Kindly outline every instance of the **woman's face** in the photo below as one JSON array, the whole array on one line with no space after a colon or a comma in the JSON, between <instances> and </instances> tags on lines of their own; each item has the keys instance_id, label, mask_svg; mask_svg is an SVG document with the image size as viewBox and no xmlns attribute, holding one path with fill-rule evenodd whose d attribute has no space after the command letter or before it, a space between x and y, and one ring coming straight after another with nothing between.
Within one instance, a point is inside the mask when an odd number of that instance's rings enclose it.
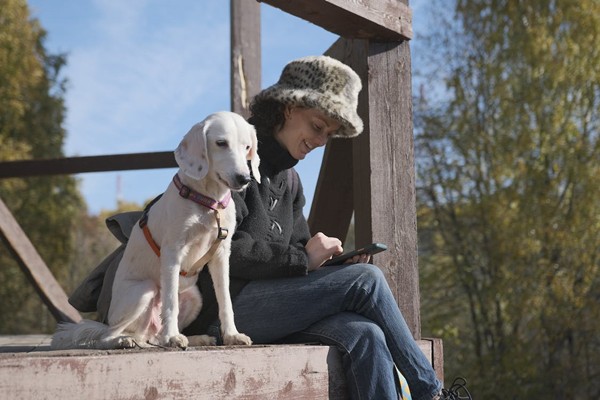
<instances>
[{"instance_id":1,"label":"woman's face","mask_svg":"<svg viewBox=\"0 0 600 400\"><path fill-rule=\"evenodd\" d=\"M330 135L331 135L340 128L341 124L336 120L315 109L295 107L288 107L285 112L285 122L282 128L275 134L275 138L281 145L287 149L291 156L298 160L304 159L307 154L314 149L325 145Z\"/></svg>"}]
</instances>

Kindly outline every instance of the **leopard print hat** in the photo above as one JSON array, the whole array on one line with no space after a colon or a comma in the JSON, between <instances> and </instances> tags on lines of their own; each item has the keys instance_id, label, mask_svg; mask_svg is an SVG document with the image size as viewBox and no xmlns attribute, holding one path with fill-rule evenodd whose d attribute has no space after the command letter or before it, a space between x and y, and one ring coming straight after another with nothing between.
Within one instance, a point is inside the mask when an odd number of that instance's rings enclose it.
<instances>
[{"instance_id":1,"label":"leopard print hat","mask_svg":"<svg viewBox=\"0 0 600 400\"><path fill-rule=\"evenodd\" d=\"M288 105L313 108L317 109L340 122L341 126L333 137L339 137L350 138L359 135L363 130L363 122L357 113L358 95L362 87L361 81L357 74L348 66L328 56L310 56L289 62L285 67L278 82L262 91L256 96L256 100L265 99L273 99Z\"/></svg>"}]
</instances>

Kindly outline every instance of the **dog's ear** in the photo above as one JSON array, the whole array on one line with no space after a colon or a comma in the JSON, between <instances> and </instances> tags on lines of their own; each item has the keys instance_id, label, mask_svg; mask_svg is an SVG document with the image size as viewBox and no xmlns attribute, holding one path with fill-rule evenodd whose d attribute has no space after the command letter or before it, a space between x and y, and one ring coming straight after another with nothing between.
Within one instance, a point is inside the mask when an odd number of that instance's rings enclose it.
<instances>
[{"instance_id":1,"label":"dog's ear","mask_svg":"<svg viewBox=\"0 0 600 400\"><path fill-rule=\"evenodd\" d=\"M208 122L204 121L193 126L183 139L175 151L175 158L177 163L187 176L197 180L203 179L207 175L209 168L209 162L207 152L206 133L208 129Z\"/></svg>"},{"instance_id":2,"label":"dog's ear","mask_svg":"<svg viewBox=\"0 0 600 400\"><path fill-rule=\"evenodd\" d=\"M260 161L257 150L258 150L258 144L256 131L253 125L249 125L250 134L252 143L252 146L248 155L248 160L250 160L251 167L253 176L258 183L261 183L261 178L259 168Z\"/></svg>"}]
</instances>

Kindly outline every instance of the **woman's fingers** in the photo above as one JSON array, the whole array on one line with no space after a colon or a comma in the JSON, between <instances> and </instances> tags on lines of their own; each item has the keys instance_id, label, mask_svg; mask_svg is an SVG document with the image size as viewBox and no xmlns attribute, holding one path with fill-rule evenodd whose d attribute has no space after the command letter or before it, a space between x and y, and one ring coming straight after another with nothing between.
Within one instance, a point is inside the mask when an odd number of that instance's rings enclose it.
<instances>
[{"instance_id":1,"label":"woman's fingers","mask_svg":"<svg viewBox=\"0 0 600 400\"><path fill-rule=\"evenodd\" d=\"M368 254L361 254L356 256L355 256L345 261L344 264L367 263L370 261L370 255Z\"/></svg>"},{"instance_id":2,"label":"woman's fingers","mask_svg":"<svg viewBox=\"0 0 600 400\"><path fill-rule=\"evenodd\" d=\"M327 260L333 256L342 253L343 249L341 241L338 239L333 237L329 237L319 232L308 241L305 247L309 258L309 271L313 271L322 265Z\"/></svg>"}]
</instances>

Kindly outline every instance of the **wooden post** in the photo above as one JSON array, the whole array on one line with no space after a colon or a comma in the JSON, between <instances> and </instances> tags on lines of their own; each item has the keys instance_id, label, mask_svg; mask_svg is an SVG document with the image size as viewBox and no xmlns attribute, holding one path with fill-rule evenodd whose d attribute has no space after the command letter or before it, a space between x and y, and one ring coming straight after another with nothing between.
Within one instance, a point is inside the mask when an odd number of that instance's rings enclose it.
<instances>
[{"instance_id":1,"label":"wooden post","mask_svg":"<svg viewBox=\"0 0 600 400\"><path fill-rule=\"evenodd\" d=\"M420 309L417 252L416 203L410 51L408 42L373 42L365 40L340 39L325 53L351 66L361 78L364 86L359 96L359 113L365 125L365 131L358 137L347 141L340 139L331 141L326 151L309 220L311 231L345 234L350 218L349 207L353 207L355 219L355 238L357 247L378 241L389 246L389 250L374 257L374 263L383 270L400 308L415 339L420 339ZM347 143L352 143L353 168L351 173L348 163L350 155ZM353 201L349 202L348 193L353 193Z\"/></svg>"},{"instance_id":2,"label":"wooden post","mask_svg":"<svg viewBox=\"0 0 600 400\"><path fill-rule=\"evenodd\" d=\"M54 277L49 269L39 255L3 201L0 198L0 235L17 262L40 296L54 317L59 322L77 322L82 319L78 312L68 303L66 294Z\"/></svg>"},{"instance_id":3,"label":"wooden post","mask_svg":"<svg viewBox=\"0 0 600 400\"><path fill-rule=\"evenodd\" d=\"M391 42L379 43L370 41L367 60L368 76L364 94L369 102L361 104L361 111L367 127L365 134L358 137L353 146L354 168L354 193L356 245L360 246L373 242L381 242L388 245L389 250L376 257L376 264L382 268L410 329L416 339L420 339L420 309L418 267L415 174L410 50L408 42L395 43Z\"/></svg>"},{"instance_id":4,"label":"wooden post","mask_svg":"<svg viewBox=\"0 0 600 400\"><path fill-rule=\"evenodd\" d=\"M231 0L230 4L231 26L231 110L241 115L246 119L250 116L248 107L250 100L261 90L261 54L260 31L260 2L245 0Z\"/></svg>"}]
</instances>

